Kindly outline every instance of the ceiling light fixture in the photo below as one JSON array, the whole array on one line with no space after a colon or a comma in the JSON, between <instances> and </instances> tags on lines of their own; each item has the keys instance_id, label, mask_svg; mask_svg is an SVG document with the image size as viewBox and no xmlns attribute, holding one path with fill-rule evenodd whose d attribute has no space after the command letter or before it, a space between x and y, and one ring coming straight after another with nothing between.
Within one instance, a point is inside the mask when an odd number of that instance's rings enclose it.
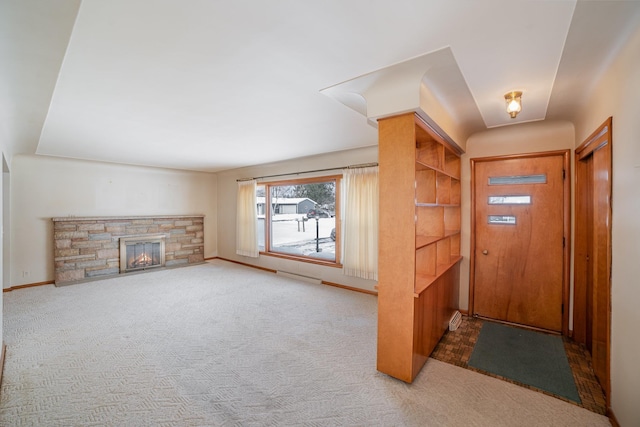
<instances>
[{"instance_id":1,"label":"ceiling light fixture","mask_svg":"<svg viewBox=\"0 0 640 427\"><path fill-rule=\"evenodd\" d=\"M522 93L521 91L511 91L504 95L506 103L507 114L508 113L512 119L516 118L517 114L521 111L522 107L521 101Z\"/></svg>"}]
</instances>

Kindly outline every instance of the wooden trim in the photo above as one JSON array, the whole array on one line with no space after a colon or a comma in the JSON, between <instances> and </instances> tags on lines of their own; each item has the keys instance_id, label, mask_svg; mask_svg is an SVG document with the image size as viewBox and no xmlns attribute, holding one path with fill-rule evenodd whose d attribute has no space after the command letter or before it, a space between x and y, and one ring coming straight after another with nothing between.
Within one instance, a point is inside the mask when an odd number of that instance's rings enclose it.
<instances>
[{"instance_id":1,"label":"wooden trim","mask_svg":"<svg viewBox=\"0 0 640 427\"><path fill-rule=\"evenodd\" d=\"M569 319L571 287L570 269L571 267L571 244L572 240L571 217L572 213L571 208L571 150L565 150L564 157L564 219L564 236L565 242L563 250L563 268L564 272L563 283L563 305L562 334L569 337Z\"/></svg>"},{"instance_id":2,"label":"wooden trim","mask_svg":"<svg viewBox=\"0 0 640 427\"><path fill-rule=\"evenodd\" d=\"M268 268L250 264L230 259L221 257L216 257L212 259L218 259L249 267L265 271L272 273L277 273L277 270L275 270Z\"/></svg>"},{"instance_id":3,"label":"wooden trim","mask_svg":"<svg viewBox=\"0 0 640 427\"><path fill-rule=\"evenodd\" d=\"M260 254L326 266L338 268L342 268L341 259L341 192L340 194L341 181L345 178L341 175L330 175L307 178L293 178L285 180L260 182L259 185L265 187L265 248ZM312 258L314 257L298 256L275 252L271 249L271 221L266 219L271 218L271 213L272 203L266 203L270 199L269 192L269 187L275 186L317 183L327 182L328 181L335 181L335 210L334 214L336 235L335 242L335 261L329 261Z\"/></svg>"},{"instance_id":4,"label":"wooden trim","mask_svg":"<svg viewBox=\"0 0 640 427\"><path fill-rule=\"evenodd\" d=\"M367 294L375 296L377 296L379 292L348 286L339 284L322 280L321 283L324 285L340 288L348 290Z\"/></svg>"},{"instance_id":5,"label":"wooden trim","mask_svg":"<svg viewBox=\"0 0 640 427\"><path fill-rule=\"evenodd\" d=\"M620 423L618 422L612 409L608 406L607 405L606 414L606 415L609 419L613 427L620 427Z\"/></svg>"},{"instance_id":6,"label":"wooden trim","mask_svg":"<svg viewBox=\"0 0 640 427\"><path fill-rule=\"evenodd\" d=\"M292 260L296 261L303 262L320 265L328 267L339 268L343 268L343 265L340 263L311 258L312 257L304 257L287 254L275 252L271 252L259 251L260 255ZM338 250L336 247L336 251Z\"/></svg>"},{"instance_id":7,"label":"wooden trim","mask_svg":"<svg viewBox=\"0 0 640 427\"><path fill-rule=\"evenodd\" d=\"M590 154L611 140L612 126L612 117L610 117L597 129L581 144L575 149L575 153L579 155L578 159L582 159Z\"/></svg>"},{"instance_id":8,"label":"wooden trim","mask_svg":"<svg viewBox=\"0 0 640 427\"><path fill-rule=\"evenodd\" d=\"M342 263L341 265L342 257L341 249L342 247L342 241L343 237L341 233L342 227L341 221L342 215L341 208L342 210L342 197L341 190L342 186L341 182L344 177L340 177L340 178L336 180L335 197L336 203L334 203L335 237L334 244L335 242L335 267L339 267L342 268Z\"/></svg>"},{"instance_id":9,"label":"wooden trim","mask_svg":"<svg viewBox=\"0 0 640 427\"><path fill-rule=\"evenodd\" d=\"M469 285L468 308L468 315L472 316L474 312L474 302L475 280L475 251L476 241L475 237L476 221L475 222L476 214L476 197L474 187L475 189L475 159L470 159L470 217L470 250L469 257L470 261L469 272Z\"/></svg>"},{"instance_id":10,"label":"wooden trim","mask_svg":"<svg viewBox=\"0 0 640 427\"><path fill-rule=\"evenodd\" d=\"M2 346L2 347L0 351L0 390L1 390L3 374L5 362L6 346L3 341Z\"/></svg>"},{"instance_id":11,"label":"wooden trim","mask_svg":"<svg viewBox=\"0 0 640 427\"><path fill-rule=\"evenodd\" d=\"M15 290L27 288L40 286L54 284L54 281L42 281L44 282L39 282L28 284L12 286L13 287L5 288L4 287L3 292L10 292Z\"/></svg>"},{"instance_id":12,"label":"wooden trim","mask_svg":"<svg viewBox=\"0 0 640 427\"><path fill-rule=\"evenodd\" d=\"M486 162L500 160L516 159L529 158L548 157L560 155L566 155L568 159L570 152L569 148L564 150L557 150L541 152L537 152L517 154L506 155L500 156L494 156L477 158L469 159L473 162Z\"/></svg>"},{"instance_id":13,"label":"wooden trim","mask_svg":"<svg viewBox=\"0 0 640 427\"><path fill-rule=\"evenodd\" d=\"M562 302L564 309L562 316L562 325L561 329L563 335L569 335L570 277L570 263L572 234L571 227L571 191L570 168L571 162L570 158L571 150L565 150L558 150L535 153L528 153L486 157L470 159L471 165L471 204L470 208L471 216L471 221L470 252L469 313L473 315L474 311L475 269L475 237L476 225L475 166L476 162L486 162L502 160L559 156L563 156L563 167L565 171L565 178L563 182L563 202L564 206L563 210L564 214L563 219L563 234L565 238L565 245L563 249L563 269Z\"/></svg>"}]
</instances>

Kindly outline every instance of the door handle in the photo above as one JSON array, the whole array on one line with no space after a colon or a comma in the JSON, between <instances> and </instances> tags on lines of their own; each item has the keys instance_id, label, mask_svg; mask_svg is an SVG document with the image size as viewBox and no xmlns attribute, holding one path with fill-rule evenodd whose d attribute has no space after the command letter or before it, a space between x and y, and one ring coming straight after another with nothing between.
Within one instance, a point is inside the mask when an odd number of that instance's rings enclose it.
<instances>
[{"instance_id":1,"label":"door handle","mask_svg":"<svg viewBox=\"0 0 640 427\"><path fill-rule=\"evenodd\" d=\"M482 251L483 256L484 255L488 255L489 251L488 253L488 249L487 251L486 249Z\"/></svg>"}]
</instances>

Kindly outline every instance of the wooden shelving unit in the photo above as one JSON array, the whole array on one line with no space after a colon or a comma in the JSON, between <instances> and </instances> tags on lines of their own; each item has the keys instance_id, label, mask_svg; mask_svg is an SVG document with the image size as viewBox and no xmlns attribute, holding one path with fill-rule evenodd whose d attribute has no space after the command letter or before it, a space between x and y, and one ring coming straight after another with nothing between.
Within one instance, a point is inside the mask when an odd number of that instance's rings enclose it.
<instances>
[{"instance_id":1,"label":"wooden shelving unit","mask_svg":"<svg viewBox=\"0 0 640 427\"><path fill-rule=\"evenodd\" d=\"M412 382L446 329L451 316L458 307L458 293L460 250L460 150L447 142L435 132L417 115L412 113L379 120L380 204L379 274L378 289L378 370L407 382Z\"/></svg>"}]
</instances>

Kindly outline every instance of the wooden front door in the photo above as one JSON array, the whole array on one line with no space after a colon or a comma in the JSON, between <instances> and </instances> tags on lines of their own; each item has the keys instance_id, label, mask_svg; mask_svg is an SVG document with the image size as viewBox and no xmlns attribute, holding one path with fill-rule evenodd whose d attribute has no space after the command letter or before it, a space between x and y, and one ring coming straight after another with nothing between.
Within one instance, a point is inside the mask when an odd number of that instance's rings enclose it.
<instances>
[{"instance_id":1,"label":"wooden front door","mask_svg":"<svg viewBox=\"0 0 640 427\"><path fill-rule=\"evenodd\" d=\"M565 262L569 260L565 248L567 234L568 188L566 184L568 153L564 151L502 158L472 159L473 222L474 244L472 248L472 284L471 307L473 315L559 332L563 330L563 304L565 300Z\"/></svg>"}]
</instances>

